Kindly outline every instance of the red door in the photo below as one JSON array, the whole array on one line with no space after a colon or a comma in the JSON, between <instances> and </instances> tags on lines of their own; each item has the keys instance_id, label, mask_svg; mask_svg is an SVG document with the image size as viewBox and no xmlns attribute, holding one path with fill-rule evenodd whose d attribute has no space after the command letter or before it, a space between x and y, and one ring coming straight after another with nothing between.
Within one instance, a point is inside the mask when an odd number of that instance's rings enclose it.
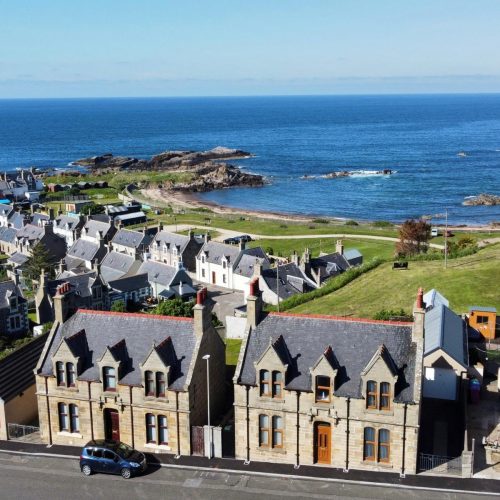
<instances>
[{"instance_id":1,"label":"red door","mask_svg":"<svg viewBox=\"0 0 500 500\"><path fill-rule=\"evenodd\" d=\"M119 420L119 414L117 410L113 409L105 409L104 419L105 429L105 438L116 441L120 441Z\"/></svg>"}]
</instances>

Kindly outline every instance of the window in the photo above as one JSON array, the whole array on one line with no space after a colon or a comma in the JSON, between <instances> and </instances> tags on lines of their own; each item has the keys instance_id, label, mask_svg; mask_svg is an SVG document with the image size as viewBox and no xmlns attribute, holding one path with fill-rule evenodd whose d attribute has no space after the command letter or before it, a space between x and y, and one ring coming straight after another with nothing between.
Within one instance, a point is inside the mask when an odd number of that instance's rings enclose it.
<instances>
[{"instance_id":1,"label":"window","mask_svg":"<svg viewBox=\"0 0 500 500\"><path fill-rule=\"evenodd\" d=\"M390 431L383 429L379 429L378 452L378 458L379 462L390 462Z\"/></svg>"},{"instance_id":2,"label":"window","mask_svg":"<svg viewBox=\"0 0 500 500\"><path fill-rule=\"evenodd\" d=\"M66 365L67 385L69 387L75 387L76 375L75 371L75 367L73 363L67 363Z\"/></svg>"},{"instance_id":3,"label":"window","mask_svg":"<svg viewBox=\"0 0 500 500\"><path fill-rule=\"evenodd\" d=\"M9 299L10 307L15 309L16 307L17 309L17 298L15 297L13 297Z\"/></svg>"},{"instance_id":4,"label":"window","mask_svg":"<svg viewBox=\"0 0 500 500\"><path fill-rule=\"evenodd\" d=\"M278 416L273 416L272 420L273 434L273 448L283 448L283 421L282 417Z\"/></svg>"},{"instance_id":5,"label":"window","mask_svg":"<svg viewBox=\"0 0 500 500\"><path fill-rule=\"evenodd\" d=\"M222 264L223 269L226 269L227 265L226 261L223 261Z\"/></svg>"},{"instance_id":6,"label":"window","mask_svg":"<svg viewBox=\"0 0 500 500\"><path fill-rule=\"evenodd\" d=\"M371 461L375 461L375 430L369 426L364 429L364 455L363 453L364 460Z\"/></svg>"},{"instance_id":7,"label":"window","mask_svg":"<svg viewBox=\"0 0 500 500\"><path fill-rule=\"evenodd\" d=\"M104 450L103 454L103 458L109 460L115 460L116 456L112 451L108 450Z\"/></svg>"},{"instance_id":8,"label":"window","mask_svg":"<svg viewBox=\"0 0 500 500\"><path fill-rule=\"evenodd\" d=\"M146 435L147 443L151 443L156 444L156 425L155 416L152 414L146 414Z\"/></svg>"},{"instance_id":9,"label":"window","mask_svg":"<svg viewBox=\"0 0 500 500\"><path fill-rule=\"evenodd\" d=\"M203 269L202 268L201 273L202 278L205 278L205 269Z\"/></svg>"},{"instance_id":10,"label":"window","mask_svg":"<svg viewBox=\"0 0 500 500\"><path fill-rule=\"evenodd\" d=\"M260 395L263 396L270 396L271 392L270 391L270 375L269 371L265 370L261 370L260 373Z\"/></svg>"},{"instance_id":11,"label":"window","mask_svg":"<svg viewBox=\"0 0 500 500\"><path fill-rule=\"evenodd\" d=\"M79 426L79 415L78 406L74 404L70 404L69 406L70 420L70 424L71 432L74 433L78 433L80 429Z\"/></svg>"},{"instance_id":12,"label":"window","mask_svg":"<svg viewBox=\"0 0 500 500\"><path fill-rule=\"evenodd\" d=\"M269 445L269 417L266 415L259 415L259 446L266 447L270 446Z\"/></svg>"},{"instance_id":13,"label":"window","mask_svg":"<svg viewBox=\"0 0 500 500\"><path fill-rule=\"evenodd\" d=\"M168 430L167 417L162 415L161 414L158 418L159 440L159 444L162 445L167 445L168 443Z\"/></svg>"},{"instance_id":14,"label":"window","mask_svg":"<svg viewBox=\"0 0 500 500\"><path fill-rule=\"evenodd\" d=\"M377 401L378 397L377 390L377 383L374 381L368 381L367 384L367 408L372 409L377 409Z\"/></svg>"},{"instance_id":15,"label":"window","mask_svg":"<svg viewBox=\"0 0 500 500\"><path fill-rule=\"evenodd\" d=\"M331 382L330 377L324 376L316 376L316 402L330 402Z\"/></svg>"},{"instance_id":16,"label":"window","mask_svg":"<svg viewBox=\"0 0 500 500\"><path fill-rule=\"evenodd\" d=\"M57 385L60 386L64 386L66 385L65 376L64 363L60 361L56 363L56 373Z\"/></svg>"},{"instance_id":17,"label":"window","mask_svg":"<svg viewBox=\"0 0 500 500\"><path fill-rule=\"evenodd\" d=\"M155 396L155 386L154 375L152 371L146 371L145 374L145 392L146 396Z\"/></svg>"},{"instance_id":18,"label":"window","mask_svg":"<svg viewBox=\"0 0 500 500\"><path fill-rule=\"evenodd\" d=\"M481 315L477 315L476 319L476 323L479 324L483 324L488 323L488 317L486 316Z\"/></svg>"},{"instance_id":19,"label":"window","mask_svg":"<svg viewBox=\"0 0 500 500\"><path fill-rule=\"evenodd\" d=\"M382 382L380 385L380 410L389 410L390 408L390 384L386 382Z\"/></svg>"},{"instance_id":20,"label":"window","mask_svg":"<svg viewBox=\"0 0 500 500\"><path fill-rule=\"evenodd\" d=\"M202 256L201 259L201 261L204 265L205 261L205 256Z\"/></svg>"},{"instance_id":21,"label":"window","mask_svg":"<svg viewBox=\"0 0 500 500\"><path fill-rule=\"evenodd\" d=\"M107 391L116 391L116 379L115 368L111 367L104 367L103 369L104 385L104 390Z\"/></svg>"},{"instance_id":22,"label":"window","mask_svg":"<svg viewBox=\"0 0 500 500\"><path fill-rule=\"evenodd\" d=\"M273 398L282 398L283 377L282 373L278 371L274 371L273 374Z\"/></svg>"},{"instance_id":23,"label":"window","mask_svg":"<svg viewBox=\"0 0 500 500\"><path fill-rule=\"evenodd\" d=\"M63 403L59 403L58 405L59 423L59 427L61 432L64 431L69 431L69 427L68 408L67 404Z\"/></svg>"},{"instance_id":24,"label":"window","mask_svg":"<svg viewBox=\"0 0 500 500\"><path fill-rule=\"evenodd\" d=\"M222 275L223 281L223 283L226 283L227 281L226 274L224 274Z\"/></svg>"},{"instance_id":25,"label":"window","mask_svg":"<svg viewBox=\"0 0 500 500\"><path fill-rule=\"evenodd\" d=\"M157 372L156 375L156 396L159 397L165 397L166 386L165 379L165 374L162 372Z\"/></svg>"}]
</instances>

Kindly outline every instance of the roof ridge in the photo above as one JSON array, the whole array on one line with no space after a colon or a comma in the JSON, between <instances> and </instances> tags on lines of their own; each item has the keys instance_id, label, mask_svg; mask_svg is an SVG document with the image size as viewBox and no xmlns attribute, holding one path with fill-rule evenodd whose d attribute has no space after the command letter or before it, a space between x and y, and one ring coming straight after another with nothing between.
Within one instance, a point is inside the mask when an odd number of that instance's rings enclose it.
<instances>
[{"instance_id":1,"label":"roof ridge","mask_svg":"<svg viewBox=\"0 0 500 500\"><path fill-rule=\"evenodd\" d=\"M186 321L191 322L195 319L188 317L180 317L160 315L154 314L132 313L124 312L108 311L94 310L82 309L78 309L77 313L92 314L106 316L136 317L143 319L158 319L167 320Z\"/></svg>"},{"instance_id":2,"label":"roof ridge","mask_svg":"<svg viewBox=\"0 0 500 500\"><path fill-rule=\"evenodd\" d=\"M332 315L312 314L306 314L283 312L270 312L269 314L273 316L284 316L315 319L336 321L357 322L365 323L384 324L392 325L397 326L409 326L413 324L413 322L409 322L384 320L378 320L367 318L358 318L339 316Z\"/></svg>"}]
</instances>

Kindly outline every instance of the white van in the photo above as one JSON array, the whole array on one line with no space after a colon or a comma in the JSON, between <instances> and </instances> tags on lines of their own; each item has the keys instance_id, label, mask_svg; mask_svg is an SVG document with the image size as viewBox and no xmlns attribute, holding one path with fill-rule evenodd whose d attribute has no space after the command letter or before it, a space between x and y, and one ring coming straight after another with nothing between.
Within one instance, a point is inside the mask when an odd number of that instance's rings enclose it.
<instances>
[{"instance_id":1,"label":"white van","mask_svg":"<svg viewBox=\"0 0 500 500\"><path fill-rule=\"evenodd\" d=\"M431 236L433 237L437 237L439 234L439 229L437 228L431 228Z\"/></svg>"}]
</instances>

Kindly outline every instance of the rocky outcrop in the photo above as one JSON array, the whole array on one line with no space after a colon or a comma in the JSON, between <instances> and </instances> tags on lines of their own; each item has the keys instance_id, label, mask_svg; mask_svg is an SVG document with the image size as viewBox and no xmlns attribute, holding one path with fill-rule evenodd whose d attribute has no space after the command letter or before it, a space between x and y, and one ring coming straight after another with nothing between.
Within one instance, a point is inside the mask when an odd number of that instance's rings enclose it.
<instances>
[{"instance_id":1,"label":"rocky outcrop","mask_svg":"<svg viewBox=\"0 0 500 500\"><path fill-rule=\"evenodd\" d=\"M382 176L389 175L396 173L396 171L391 169L384 169L382 170L354 170L348 171L346 170L330 172L322 177L329 179L348 177Z\"/></svg>"},{"instance_id":2,"label":"rocky outcrop","mask_svg":"<svg viewBox=\"0 0 500 500\"><path fill-rule=\"evenodd\" d=\"M500 196L489 194L484 194L483 194L465 199L462 204L465 206L489 206L500 205Z\"/></svg>"}]
</instances>

